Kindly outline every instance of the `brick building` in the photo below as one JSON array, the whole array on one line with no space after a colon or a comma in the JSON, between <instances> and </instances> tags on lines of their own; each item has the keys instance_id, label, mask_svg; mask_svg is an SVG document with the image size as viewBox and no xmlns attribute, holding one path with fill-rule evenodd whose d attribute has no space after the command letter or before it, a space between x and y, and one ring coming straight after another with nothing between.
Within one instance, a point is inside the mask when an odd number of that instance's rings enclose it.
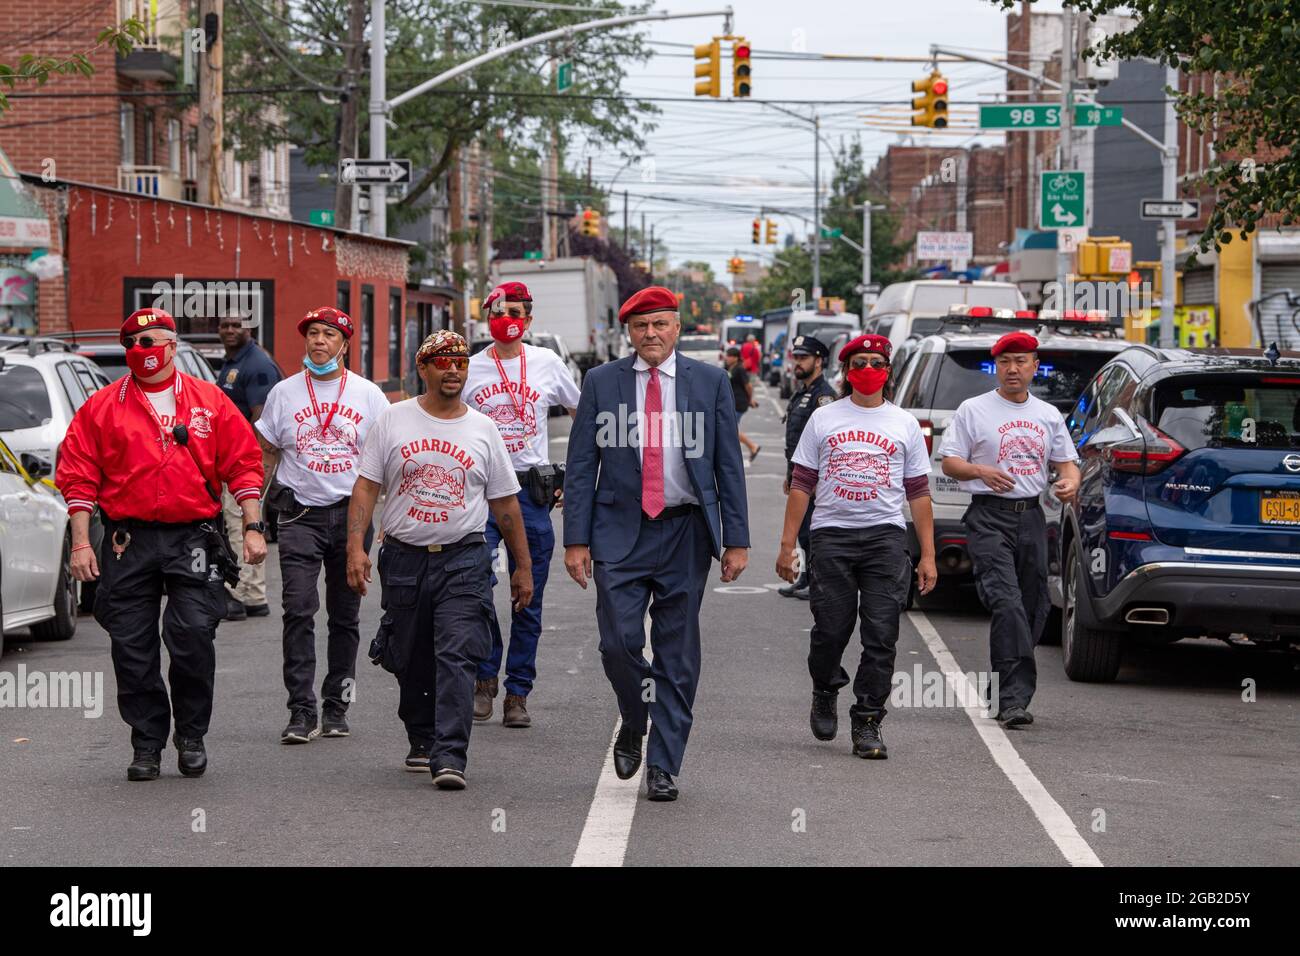
<instances>
[{"instance_id":1,"label":"brick building","mask_svg":"<svg viewBox=\"0 0 1300 956\"><path fill-rule=\"evenodd\" d=\"M910 244L919 231L971 231L975 254L968 266L992 265L1001 259L1010 229L1005 208L1005 156L1002 147L942 147L891 145L867 177L875 189L885 196L891 211L899 217L898 242ZM913 248L904 263L907 267L916 266Z\"/></svg>"}]
</instances>

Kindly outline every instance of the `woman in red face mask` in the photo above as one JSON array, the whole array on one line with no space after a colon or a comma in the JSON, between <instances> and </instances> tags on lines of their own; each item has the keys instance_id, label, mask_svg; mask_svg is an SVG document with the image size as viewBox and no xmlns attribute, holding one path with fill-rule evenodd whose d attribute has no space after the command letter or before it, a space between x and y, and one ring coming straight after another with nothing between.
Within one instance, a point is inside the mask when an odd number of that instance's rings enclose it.
<instances>
[{"instance_id":1,"label":"woman in red face mask","mask_svg":"<svg viewBox=\"0 0 1300 956\"><path fill-rule=\"evenodd\" d=\"M811 527L813 560L810 602L814 618L808 662L813 687L810 727L817 740L833 740L838 728L837 695L851 681L840 662L860 616L862 653L853 687L855 702L850 708L852 753L865 759L883 759L888 755L880 730L891 688L900 617L911 585L912 567L907 548L905 508L910 506L921 549L915 574L920 594L929 593L936 581L928 451L917 419L885 399L883 392L889 375L891 346L887 338L866 333L845 344L838 357L845 367L845 396L813 412L791 460L793 469L776 572L791 583L798 575L795 550L798 532L810 500L816 495Z\"/></svg>"}]
</instances>

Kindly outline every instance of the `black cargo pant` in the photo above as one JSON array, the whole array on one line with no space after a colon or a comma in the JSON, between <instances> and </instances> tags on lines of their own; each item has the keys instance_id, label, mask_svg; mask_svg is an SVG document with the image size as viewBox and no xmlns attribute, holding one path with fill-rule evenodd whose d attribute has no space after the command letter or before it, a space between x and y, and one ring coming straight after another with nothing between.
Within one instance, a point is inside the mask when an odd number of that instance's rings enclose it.
<instances>
[{"instance_id":1,"label":"black cargo pant","mask_svg":"<svg viewBox=\"0 0 1300 956\"><path fill-rule=\"evenodd\" d=\"M990 614L990 663L998 678L998 712L1014 707L1028 707L1036 687L1036 664L1034 654L1050 609L1047 581L1046 529L1044 515L1036 498L1013 499L975 494L963 518L966 527L977 592Z\"/></svg>"},{"instance_id":2,"label":"black cargo pant","mask_svg":"<svg viewBox=\"0 0 1300 956\"><path fill-rule=\"evenodd\" d=\"M213 545L213 533L220 533L220 517L194 524L118 522L104 516L104 540L99 553L100 576L95 598L94 617L109 634L120 716L132 729L132 745L138 749L161 749L165 746L174 713L176 733L185 738L203 738L208 731L213 702L216 628L226 609L225 589ZM164 593L168 600L161 616L161 640L169 654L168 687L162 679L159 628L160 609ZM113 534L120 529L130 532L130 540L120 558L113 552Z\"/></svg>"},{"instance_id":3,"label":"black cargo pant","mask_svg":"<svg viewBox=\"0 0 1300 956\"><path fill-rule=\"evenodd\" d=\"M911 568L904 529L892 524L861 528L826 527L811 531L813 578L810 597L814 623L810 633L809 671L816 691L835 692L851 681L841 662L853 633L855 621L861 621L862 652L854 682L855 704L849 709L852 717L883 719L891 689L900 616L910 587Z\"/></svg>"},{"instance_id":4,"label":"black cargo pant","mask_svg":"<svg viewBox=\"0 0 1300 956\"><path fill-rule=\"evenodd\" d=\"M437 552L385 538L378 560L385 620L389 625L390 656L400 683L399 716L405 725L411 745L429 748L431 772L446 768L465 771L472 722L474 686L478 666L491 652L492 593L491 588L491 554L480 533L474 543L454 545Z\"/></svg>"},{"instance_id":5,"label":"black cargo pant","mask_svg":"<svg viewBox=\"0 0 1300 956\"><path fill-rule=\"evenodd\" d=\"M327 654L328 670L320 692L327 710L344 713L352 699L359 637L360 596L348 586L346 572L347 518L349 498L332 505L307 508L282 515L278 527L279 558L283 592L283 675L290 710L305 709L317 714L314 686L316 659L314 623L319 607L318 583L323 564L325 573L328 645ZM373 529L367 529L365 545L368 552L373 538Z\"/></svg>"}]
</instances>

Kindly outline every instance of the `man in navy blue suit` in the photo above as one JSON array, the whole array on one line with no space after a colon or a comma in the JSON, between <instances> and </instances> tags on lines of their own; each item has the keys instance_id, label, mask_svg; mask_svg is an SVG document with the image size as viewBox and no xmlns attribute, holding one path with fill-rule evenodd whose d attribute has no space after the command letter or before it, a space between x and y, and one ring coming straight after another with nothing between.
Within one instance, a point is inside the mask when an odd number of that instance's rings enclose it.
<instances>
[{"instance_id":1,"label":"man in navy blue suit","mask_svg":"<svg viewBox=\"0 0 1300 956\"><path fill-rule=\"evenodd\" d=\"M711 562L720 557L723 582L734 582L746 567L749 543L746 490L732 393L726 374L719 368L682 356L674 350L681 330L674 293L654 285L631 296L619 312L636 354L592 369L586 376L570 436L565 486L564 537L566 570L583 589L594 576L602 661L618 700L622 720L614 747L615 769L620 779L631 779L640 768L647 720L651 723L647 762L647 796L652 801L672 801L679 795L672 778L679 773L689 732L700 667L699 612ZM653 664L645 661L643 617L650 606Z\"/></svg>"}]
</instances>

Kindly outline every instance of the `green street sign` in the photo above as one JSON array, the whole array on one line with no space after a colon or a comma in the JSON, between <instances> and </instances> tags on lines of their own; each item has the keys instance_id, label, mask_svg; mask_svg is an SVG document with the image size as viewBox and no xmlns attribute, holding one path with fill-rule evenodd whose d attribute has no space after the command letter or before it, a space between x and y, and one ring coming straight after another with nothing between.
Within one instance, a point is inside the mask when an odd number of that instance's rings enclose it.
<instances>
[{"instance_id":1,"label":"green street sign","mask_svg":"<svg viewBox=\"0 0 1300 956\"><path fill-rule=\"evenodd\" d=\"M1041 173L1039 221L1042 229L1055 229L1085 226L1085 173L1081 171L1058 171L1045 172Z\"/></svg>"},{"instance_id":2,"label":"green street sign","mask_svg":"<svg viewBox=\"0 0 1300 956\"><path fill-rule=\"evenodd\" d=\"M823 227L821 231L823 238L839 238L843 233L842 228L834 228L834 229Z\"/></svg>"},{"instance_id":3,"label":"green street sign","mask_svg":"<svg viewBox=\"0 0 1300 956\"><path fill-rule=\"evenodd\" d=\"M1047 129L1060 127L1060 105L1048 103L1006 105L1002 104L980 106L980 129ZM1123 117L1122 107L1095 106L1088 104L1074 104L1074 126L1079 127L1112 126L1121 125Z\"/></svg>"},{"instance_id":4,"label":"green street sign","mask_svg":"<svg viewBox=\"0 0 1300 956\"><path fill-rule=\"evenodd\" d=\"M556 75L556 90L561 93L564 92L573 85L573 63L570 61L563 61L558 64Z\"/></svg>"},{"instance_id":5,"label":"green street sign","mask_svg":"<svg viewBox=\"0 0 1300 956\"><path fill-rule=\"evenodd\" d=\"M523 255L524 260L542 260L542 254L541 250L526 250Z\"/></svg>"},{"instance_id":6,"label":"green street sign","mask_svg":"<svg viewBox=\"0 0 1300 956\"><path fill-rule=\"evenodd\" d=\"M335 211L331 209L313 209L309 211L309 222L314 225L323 226L333 226L335 223Z\"/></svg>"}]
</instances>

